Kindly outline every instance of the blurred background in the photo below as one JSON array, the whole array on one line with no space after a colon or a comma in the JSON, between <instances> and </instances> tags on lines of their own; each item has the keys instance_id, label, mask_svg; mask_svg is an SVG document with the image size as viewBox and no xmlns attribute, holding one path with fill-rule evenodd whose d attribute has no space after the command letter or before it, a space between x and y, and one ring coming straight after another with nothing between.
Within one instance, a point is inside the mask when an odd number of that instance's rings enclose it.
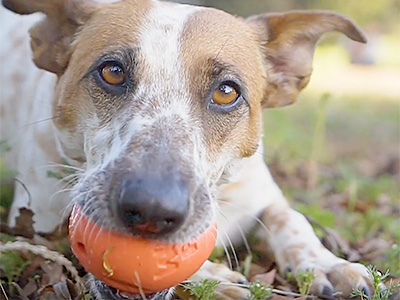
<instances>
[{"instance_id":1,"label":"blurred background","mask_svg":"<svg viewBox=\"0 0 400 300\"><path fill-rule=\"evenodd\" d=\"M393 276L400 277L400 201L399 197L400 177L399 173L400 161L400 0L333 1L319 0L188 0L180 2L216 7L236 15L244 17L265 12L280 12L296 9L334 10L349 17L359 25L368 37L367 45L356 43L339 34L328 34L323 37L316 51L313 65L314 71L309 85L302 94L298 102L290 107L266 110L264 119L265 133L265 158L278 183L294 206L312 219L319 235L327 242L329 238L318 225L335 230L344 245L336 251L351 260L359 260L377 265L380 270L390 269Z\"/></svg>"}]
</instances>

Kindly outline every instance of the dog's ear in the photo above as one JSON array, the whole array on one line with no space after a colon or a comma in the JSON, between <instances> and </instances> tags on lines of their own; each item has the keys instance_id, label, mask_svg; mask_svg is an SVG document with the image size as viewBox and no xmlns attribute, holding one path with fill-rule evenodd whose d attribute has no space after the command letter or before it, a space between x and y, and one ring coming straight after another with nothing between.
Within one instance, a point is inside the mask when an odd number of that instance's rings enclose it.
<instances>
[{"instance_id":1,"label":"dog's ear","mask_svg":"<svg viewBox=\"0 0 400 300\"><path fill-rule=\"evenodd\" d=\"M97 8L99 4L89 1L67 0L2 0L3 6L19 14L29 14L37 12L41 12L47 15L45 19L32 27L30 31L31 39L31 46L33 53L33 60L38 67L57 74L63 73L68 64L71 52L70 49L74 36L81 24L84 23Z\"/></svg>"},{"instance_id":2,"label":"dog's ear","mask_svg":"<svg viewBox=\"0 0 400 300\"><path fill-rule=\"evenodd\" d=\"M291 12L278 14L264 14L251 17L246 21L255 26L261 37L262 49L267 64L268 70L267 78L268 82L268 88L263 104L264 107L275 107L288 105L295 102L300 91L308 84L312 70L312 62L315 47L319 39L324 33L334 31L342 32L348 37L353 40L364 43L366 42L366 38L359 28L351 21L347 18L339 14L328 12L313 11L309 12L303 11L295 11Z\"/></svg>"}]
</instances>

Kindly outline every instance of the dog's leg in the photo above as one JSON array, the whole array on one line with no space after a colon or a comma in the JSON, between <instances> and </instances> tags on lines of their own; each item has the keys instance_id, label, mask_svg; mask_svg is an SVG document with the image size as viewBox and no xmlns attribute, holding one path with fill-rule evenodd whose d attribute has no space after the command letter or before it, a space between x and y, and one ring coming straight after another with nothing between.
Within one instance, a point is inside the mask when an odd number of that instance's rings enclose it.
<instances>
[{"instance_id":1,"label":"dog's leg","mask_svg":"<svg viewBox=\"0 0 400 300\"><path fill-rule=\"evenodd\" d=\"M250 217L255 213L257 208L264 208L259 214L262 225L258 233L260 237L267 242L272 251L281 273L284 274L289 271L296 273L309 269L313 270L316 276L311 291L316 294L332 294L336 292L348 297L354 287L362 289L369 294L371 290L369 277L366 269L363 265L349 262L336 256L323 246L315 234L311 226L304 216L291 208L277 185L273 180L263 160L262 155L257 154L248 160L246 165L239 174L239 180L223 187L221 197L222 202L220 206L224 209L230 207L236 211L237 217L226 227L231 229L235 227L234 223Z\"/></svg>"}]
</instances>

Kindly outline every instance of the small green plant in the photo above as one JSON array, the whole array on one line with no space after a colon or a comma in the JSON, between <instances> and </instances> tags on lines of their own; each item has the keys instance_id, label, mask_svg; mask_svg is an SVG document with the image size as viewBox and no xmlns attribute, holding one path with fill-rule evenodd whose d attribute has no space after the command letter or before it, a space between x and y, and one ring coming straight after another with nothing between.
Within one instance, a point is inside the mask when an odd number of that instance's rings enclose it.
<instances>
[{"instance_id":1,"label":"small green plant","mask_svg":"<svg viewBox=\"0 0 400 300\"><path fill-rule=\"evenodd\" d=\"M252 283L248 287L251 293L249 300L264 300L270 298L272 295L272 287L268 285L265 285L258 281L256 281Z\"/></svg>"},{"instance_id":2,"label":"small green plant","mask_svg":"<svg viewBox=\"0 0 400 300\"><path fill-rule=\"evenodd\" d=\"M225 251L223 247L221 247L215 246L209 258L209 260L216 263L220 263L222 257L223 258L225 255Z\"/></svg>"},{"instance_id":3,"label":"small green plant","mask_svg":"<svg viewBox=\"0 0 400 300\"><path fill-rule=\"evenodd\" d=\"M251 267L251 265L253 258L252 254L250 252L245 258L243 262L242 272L241 273L247 278L249 278L250 271Z\"/></svg>"},{"instance_id":4,"label":"small green plant","mask_svg":"<svg viewBox=\"0 0 400 300\"><path fill-rule=\"evenodd\" d=\"M19 277L24 269L30 264L30 262L21 257L18 253L13 252L9 251L5 251L5 252L0 253L0 268L4 273L4 274L7 279L8 283L10 283L13 281L14 277Z\"/></svg>"},{"instance_id":5,"label":"small green plant","mask_svg":"<svg viewBox=\"0 0 400 300\"><path fill-rule=\"evenodd\" d=\"M388 277L390 273L388 269L384 274L377 270L375 266L368 266L368 271L371 277L373 284L374 292L372 296L366 295L364 290L357 289L352 291L351 297L359 296L363 300L388 300L391 295L396 291L400 290L400 283L395 283L391 280L386 288L384 282Z\"/></svg>"},{"instance_id":6,"label":"small green plant","mask_svg":"<svg viewBox=\"0 0 400 300\"><path fill-rule=\"evenodd\" d=\"M309 269L302 271L298 271L294 277L291 273L287 273L287 278L291 281L296 283L298 287L299 291L301 295L308 295L310 292L312 284L313 283L316 276L313 269Z\"/></svg>"},{"instance_id":7,"label":"small green plant","mask_svg":"<svg viewBox=\"0 0 400 300\"><path fill-rule=\"evenodd\" d=\"M400 275L400 246L394 243L391 247L386 250L384 254L385 254L386 259L383 263L382 265L382 269L389 270L392 275L392 276L399 277Z\"/></svg>"},{"instance_id":8,"label":"small green plant","mask_svg":"<svg viewBox=\"0 0 400 300\"><path fill-rule=\"evenodd\" d=\"M190 294L190 299L197 300L213 300L215 299L214 295L215 289L219 283L220 282L206 279L198 282L189 283L185 285L184 286L184 290L189 292Z\"/></svg>"}]
</instances>

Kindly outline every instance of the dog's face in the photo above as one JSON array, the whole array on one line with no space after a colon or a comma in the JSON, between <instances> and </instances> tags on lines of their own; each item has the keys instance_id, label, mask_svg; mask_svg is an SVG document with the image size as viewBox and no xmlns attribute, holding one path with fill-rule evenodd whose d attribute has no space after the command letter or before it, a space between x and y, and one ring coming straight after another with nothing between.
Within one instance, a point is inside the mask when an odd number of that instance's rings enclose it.
<instances>
[{"instance_id":1,"label":"dog's face","mask_svg":"<svg viewBox=\"0 0 400 300\"><path fill-rule=\"evenodd\" d=\"M146 0L131 0L103 3L73 0L67 1L52 1L2 0L5 6L19 13L45 12L47 18L31 30L33 55L36 66L58 74L58 81L53 104L54 120L62 147L67 156L87 163L87 172L75 187L74 198L83 208L87 215L103 226L127 233L137 234L170 242L183 242L192 239L213 222L215 213L214 189L231 175L230 168L241 158L253 155L257 149L261 134L262 108L286 105L294 102L299 92L308 83L315 44L324 32L338 30L356 40L363 41L364 37L353 23L338 14L297 12L277 15L263 15L244 20L218 10Z\"/></svg>"},{"instance_id":2,"label":"dog's face","mask_svg":"<svg viewBox=\"0 0 400 300\"><path fill-rule=\"evenodd\" d=\"M253 154L258 147L261 125L261 102L265 89L264 83L260 84L260 79L266 76L259 38L244 21L217 10L203 9L160 2L138 1L122 1L107 5L92 14L89 20L80 29L74 41L68 66L59 79L54 105L56 118L55 123L65 144L87 162L87 174L77 186L77 200L92 217L106 227L176 242L194 238L213 221L212 189L233 160Z\"/></svg>"}]
</instances>

